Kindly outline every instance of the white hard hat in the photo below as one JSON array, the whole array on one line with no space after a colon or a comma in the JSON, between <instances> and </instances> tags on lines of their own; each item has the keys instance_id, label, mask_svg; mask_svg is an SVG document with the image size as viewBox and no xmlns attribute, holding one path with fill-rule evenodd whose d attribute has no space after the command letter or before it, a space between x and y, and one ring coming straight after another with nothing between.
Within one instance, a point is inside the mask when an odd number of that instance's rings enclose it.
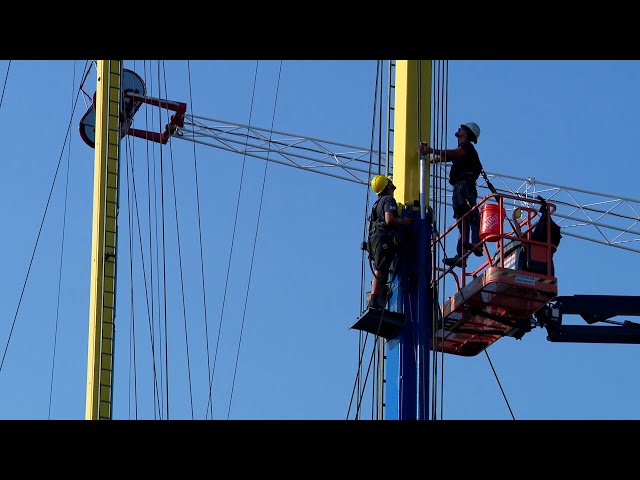
<instances>
[{"instance_id":1,"label":"white hard hat","mask_svg":"<svg viewBox=\"0 0 640 480\"><path fill-rule=\"evenodd\" d=\"M462 126L467 128L469 130L475 135L475 139L474 143L476 143L479 137L480 133L480 128L476 123L472 122L469 122L462 125Z\"/></svg>"}]
</instances>

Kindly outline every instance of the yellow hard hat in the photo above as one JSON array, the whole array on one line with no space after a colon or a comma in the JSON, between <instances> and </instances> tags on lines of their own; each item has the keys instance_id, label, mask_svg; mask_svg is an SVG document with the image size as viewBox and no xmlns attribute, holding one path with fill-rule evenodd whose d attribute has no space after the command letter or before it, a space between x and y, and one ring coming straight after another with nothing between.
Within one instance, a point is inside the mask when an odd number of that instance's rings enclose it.
<instances>
[{"instance_id":1,"label":"yellow hard hat","mask_svg":"<svg viewBox=\"0 0 640 480\"><path fill-rule=\"evenodd\" d=\"M383 175L378 175L373 178L371 182L371 186L373 190L376 194L380 194L383 190L384 191L388 184L392 182L391 178L387 177Z\"/></svg>"}]
</instances>

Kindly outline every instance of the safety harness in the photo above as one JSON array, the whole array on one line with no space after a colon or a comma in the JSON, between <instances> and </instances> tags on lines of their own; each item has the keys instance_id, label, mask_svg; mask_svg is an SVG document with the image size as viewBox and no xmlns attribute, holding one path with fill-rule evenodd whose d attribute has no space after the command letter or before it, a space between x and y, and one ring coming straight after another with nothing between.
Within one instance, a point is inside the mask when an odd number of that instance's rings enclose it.
<instances>
[{"instance_id":1,"label":"safety harness","mask_svg":"<svg viewBox=\"0 0 640 480\"><path fill-rule=\"evenodd\" d=\"M375 236L387 234L392 237L393 245L397 245L398 239L395 233L395 230L389 227L384 218L384 213L381 218L378 214L378 207L379 203L386 195L377 197L379 198L374 202L369 220L368 237L366 244L368 254L369 266L372 273L375 277L374 258L375 254L371 240ZM390 290L388 285L392 283L398 273L397 268L392 268L392 276L388 279L383 291L387 292L384 297L388 297ZM395 252L396 258L393 263L397 262L398 248Z\"/></svg>"},{"instance_id":2,"label":"safety harness","mask_svg":"<svg viewBox=\"0 0 640 480\"><path fill-rule=\"evenodd\" d=\"M387 196L385 195L379 197L373 205L369 220L368 237L366 246L369 254L369 261L372 272L374 271L373 264L375 253L373 247L372 239L376 237L386 235L390 236L393 244L397 247L400 239L397 237L395 229L389 226L385 221L384 216L380 216L378 212L378 207L381 200ZM396 247L396 249L396 255L398 252Z\"/></svg>"},{"instance_id":3,"label":"safety harness","mask_svg":"<svg viewBox=\"0 0 640 480\"><path fill-rule=\"evenodd\" d=\"M378 214L377 210L379 203L385 196L384 195L379 197L373 205L372 210L369 221L369 236L379 232L386 232L390 233L389 228L383 216L381 219Z\"/></svg>"}]
</instances>

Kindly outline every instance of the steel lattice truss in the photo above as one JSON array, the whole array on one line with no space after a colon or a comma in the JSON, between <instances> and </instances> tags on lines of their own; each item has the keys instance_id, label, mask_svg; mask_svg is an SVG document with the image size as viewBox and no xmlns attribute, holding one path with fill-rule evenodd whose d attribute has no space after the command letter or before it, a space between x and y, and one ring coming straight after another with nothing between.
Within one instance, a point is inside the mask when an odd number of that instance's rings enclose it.
<instances>
[{"instance_id":1,"label":"steel lattice truss","mask_svg":"<svg viewBox=\"0 0 640 480\"><path fill-rule=\"evenodd\" d=\"M385 167L387 155L374 150L264 129L193 115L185 115L184 127L176 131L173 137L325 175L368 186L371 177ZM556 223L561 226L562 234L631 251L640 253L640 204L639 200L552 184L529 178L521 178L487 172L488 179L498 192L522 197L521 201L513 202L513 210L518 206L530 206L527 200L541 196L557 206L554 216ZM478 179L478 191L481 196L491 193L484 178ZM448 185L444 203L450 205L451 191ZM439 174L446 176L445 166Z\"/></svg>"},{"instance_id":2,"label":"steel lattice truss","mask_svg":"<svg viewBox=\"0 0 640 480\"><path fill-rule=\"evenodd\" d=\"M640 201L632 199L538 181L530 177L526 179L487 172L489 181L499 193L508 193L522 197L522 201L518 202L522 206L535 206L526 201L539 196L555 204L556 210L553 216L555 221L561 228L563 234L640 253ZM478 182L479 195L485 195L490 193L486 183L481 177ZM514 204L514 209L519 205Z\"/></svg>"},{"instance_id":3,"label":"steel lattice truss","mask_svg":"<svg viewBox=\"0 0 640 480\"><path fill-rule=\"evenodd\" d=\"M224 150L334 177L361 184L367 185L372 171L375 176L378 170L378 162L384 166L386 161L378 152L363 148L280 132L191 115L185 115L184 127L177 131L175 137Z\"/></svg>"}]
</instances>

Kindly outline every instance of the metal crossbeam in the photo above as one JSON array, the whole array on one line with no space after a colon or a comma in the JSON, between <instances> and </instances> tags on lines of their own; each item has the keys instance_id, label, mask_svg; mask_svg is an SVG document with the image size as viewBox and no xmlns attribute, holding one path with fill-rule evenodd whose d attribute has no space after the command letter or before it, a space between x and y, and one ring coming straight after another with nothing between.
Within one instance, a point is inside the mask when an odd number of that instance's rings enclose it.
<instances>
[{"instance_id":1,"label":"metal crossbeam","mask_svg":"<svg viewBox=\"0 0 640 480\"><path fill-rule=\"evenodd\" d=\"M386 155L379 151L308 137L239 124L195 115L185 115L184 127L177 130L173 137L321 174L368 186L371 177L386 165ZM487 177L498 192L521 196L523 200L513 201L512 210L520 206L530 206L529 199L541 196L557 206L554 216L564 235L640 253L640 200L553 184L528 177L523 178L488 172ZM446 181L447 186L443 201L433 202L433 187L430 192L432 206L451 205L451 189ZM478 181L478 192L482 196L492 193L481 176ZM437 168L441 169L437 175L447 179L447 166L440 164Z\"/></svg>"}]
</instances>

